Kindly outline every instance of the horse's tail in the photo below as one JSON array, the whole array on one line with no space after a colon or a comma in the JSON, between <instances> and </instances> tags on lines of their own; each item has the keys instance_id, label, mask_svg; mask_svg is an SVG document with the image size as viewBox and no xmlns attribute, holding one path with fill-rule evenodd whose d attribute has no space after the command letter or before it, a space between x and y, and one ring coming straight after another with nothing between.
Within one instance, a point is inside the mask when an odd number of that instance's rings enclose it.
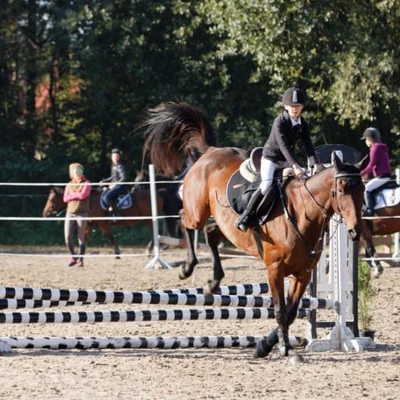
<instances>
[{"instance_id":1,"label":"horse's tail","mask_svg":"<svg viewBox=\"0 0 400 400\"><path fill-rule=\"evenodd\" d=\"M143 159L148 154L157 171L169 176L173 175L183 170L186 160L195 153L201 155L211 146L216 146L216 134L204 110L184 102L169 102L161 104L155 108L149 110L148 116L140 126L141 128L145 128L145 135L146 139L143 149Z\"/></svg>"}]
</instances>

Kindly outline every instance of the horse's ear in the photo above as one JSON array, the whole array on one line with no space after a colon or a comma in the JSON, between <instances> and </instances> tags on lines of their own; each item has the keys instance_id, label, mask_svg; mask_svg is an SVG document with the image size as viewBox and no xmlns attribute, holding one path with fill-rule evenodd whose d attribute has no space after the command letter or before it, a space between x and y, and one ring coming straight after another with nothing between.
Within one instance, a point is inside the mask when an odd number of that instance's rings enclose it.
<instances>
[{"instance_id":1,"label":"horse's ear","mask_svg":"<svg viewBox=\"0 0 400 400\"><path fill-rule=\"evenodd\" d=\"M369 163L370 159L370 158L368 153L360 162L355 165L360 169L360 171L364 169Z\"/></svg>"},{"instance_id":2,"label":"horse's ear","mask_svg":"<svg viewBox=\"0 0 400 400\"><path fill-rule=\"evenodd\" d=\"M334 166L337 172L343 169L343 164L341 160L335 151L334 150L331 154L331 162Z\"/></svg>"}]
</instances>

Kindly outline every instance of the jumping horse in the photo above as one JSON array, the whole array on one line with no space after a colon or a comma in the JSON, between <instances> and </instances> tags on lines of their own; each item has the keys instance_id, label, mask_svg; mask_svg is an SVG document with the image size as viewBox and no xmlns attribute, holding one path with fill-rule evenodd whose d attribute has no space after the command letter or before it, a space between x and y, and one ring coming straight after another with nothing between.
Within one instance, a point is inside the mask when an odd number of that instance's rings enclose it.
<instances>
[{"instance_id":1,"label":"jumping horse","mask_svg":"<svg viewBox=\"0 0 400 400\"><path fill-rule=\"evenodd\" d=\"M257 344L255 357L266 357L279 342L281 355L293 357L294 362L303 358L295 353L289 342L289 327L295 319L300 300L310 280L312 270L318 262L323 244L323 234L333 214L337 213L346 224L349 237L357 241L362 230L361 213L364 189L359 170L366 165L367 159L356 165L341 162L336 153L332 153L333 166L305 180L294 179L287 183L284 195L284 202L276 201L265 224L255 229L261 239L258 246L252 229L244 233L234 227L238 216L227 206L227 182L246 158L246 151L234 147L216 148L216 135L206 113L201 109L183 102L168 102L148 111L148 115L141 125L145 130L144 154L149 154L152 162L158 172L168 175L180 170L189 152L195 148L201 156L194 164L185 177L183 184L183 203L182 228L188 244L187 259L181 269L180 278L187 278L192 274L197 263L193 240L195 231L204 227L211 214L214 218L217 226L206 239L211 251L213 263L213 280L209 281L205 290L209 293L216 292L224 275L218 251L219 240L225 237L238 247L253 255L261 258L266 266L278 326L267 338ZM284 278L292 275L287 298L285 303Z\"/></svg>"},{"instance_id":2,"label":"jumping horse","mask_svg":"<svg viewBox=\"0 0 400 400\"><path fill-rule=\"evenodd\" d=\"M111 220L89 220L85 234L86 243L93 228L97 227L104 233L117 256L121 253L114 236L111 231L111 226L122 227L127 227L143 222L139 219L134 219L120 220L116 219L115 221ZM151 197L150 190L137 190L132 193L132 205L128 208L120 210L120 217L151 217ZM50 191L49 195L42 213L43 217L49 217L57 214L66 209L66 204L63 200L64 187L53 187ZM109 217L109 212L104 210L101 206L100 201L101 191L92 189L90 197L90 206L89 217ZM157 193L157 209L158 213L163 213L164 199ZM149 230L152 231L152 219L142 220ZM150 253L153 244L152 240L148 245L147 249Z\"/></svg>"},{"instance_id":3,"label":"jumping horse","mask_svg":"<svg viewBox=\"0 0 400 400\"><path fill-rule=\"evenodd\" d=\"M400 232L400 187L393 182L390 182L389 185L386 184L376 192L376 204L373 218L368 223L366 219L363 219L363 230L362 239L365 243L365 249L366 257L372 258L372 261L368 260L369 267L373 267L373 275L376 279L382 274L383 268L379 260L375 260L377 256L376 250L373 241L373 236L378 235L389 235ZM383 188L389 186L391 188Z\"/></svg>"}]
</instances>

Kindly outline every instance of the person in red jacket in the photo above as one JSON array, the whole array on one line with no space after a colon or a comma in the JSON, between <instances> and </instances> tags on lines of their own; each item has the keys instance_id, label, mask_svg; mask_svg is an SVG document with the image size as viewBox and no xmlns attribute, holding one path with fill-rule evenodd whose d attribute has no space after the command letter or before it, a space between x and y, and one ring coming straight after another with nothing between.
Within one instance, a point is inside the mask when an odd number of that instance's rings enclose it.
<instances>
[{"instance_id":1,"label":"person in red jacket","mask_svg":"<svg viewBox=\"0 0 400 400\"><path fill-rule=\"evenodd\" d=\"M82 165L78 163L74 163L69 165L69 172L71 180L67 185L65 189L63 199L67 204L66 216L64 228L65 241L72 257L71 258L68 265L71 266L77 265L79 267L84 267L84 261L83 257L86 249L85 234L88 220L83 218L88 218L89 206L89 198L91 190L91 186L90 181L87 180L83 174L84 169ZM79 260L75 255L74 248L74 232L77 231L79 247L80 247L80 256Z\"/></svg>"},{"instance_id":2,"label":"person in red jacket","mask_svg":"<svg viewBox=\"0 0 400 400\"><path fill-rule=\"evenodd\" d=\"M373 216L374 212L374 196L372 192L380 187L385 183L390 180L392 171L390 165L388 146L381 142L381 137L380 133L376 128L370 127L365 130L361 139L365 140L366 144L370 149L369 154L370 160L366 168L361 171L361 176L365 177L371 173L373 177L365 186L365 198L366 210L364 214L366 216Z\"/></svg>"}]
</instances>

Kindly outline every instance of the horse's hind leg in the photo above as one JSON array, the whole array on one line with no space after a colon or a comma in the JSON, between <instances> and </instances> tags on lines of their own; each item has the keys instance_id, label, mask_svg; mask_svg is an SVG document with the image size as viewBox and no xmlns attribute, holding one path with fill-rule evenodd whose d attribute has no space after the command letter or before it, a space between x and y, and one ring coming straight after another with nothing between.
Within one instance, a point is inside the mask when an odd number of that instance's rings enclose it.
<instances>
[{"instance_id":1,"label":"horse's hind leg","mask_svg":"<svg viewBox=\"0 0 400 400\"><path fill-rule=\"evenodd\" d=\"M180 270L179 277L181 279L185 279L189 278L192 274L196 265L199 264L195 253L194 242L194 236L195 230L186 228L184 224L184 215L183 210L180 213L181 217L181 221L182 231L187 244L187 258L184 265L182 265Z\"/></svg>"},{"instance_id":2,"label":"horse's hind leg","mask_svg":"<svg viewBox=\"0 0 400 400\"><path fill-rule=\"evenodd\" d=\"M107 223L105 224L100 224L98 225L101 231L104 233L108 240L110 244L114 249L114 253L116 254L116 259L120 259L119 254L120 254L120 250L111 231L110 225Z\"/></svg>"},{"instance_id":3,"label":"horse's hind leg","mask_svg":"<svg viewBox=\"0 0 400 400\"><path fill-rule=\"evenodd\" d=\"M367 263L370 268L373 269L372 276L375 278L379 278L379 277L383 272L383 266L382 266L380 261L376 260L377 256L376 250L373 243L372 235L364 230L364 239L365 255L367 259Z\"/></svg>"},{"instance_id":4,"label":"horse's hind leg","mask_svg":"<svg viewBox=\"0 0 400 400\"><path fill-rule=\"evenodd\" d=\"M213 266L213 280L209 280L206 287L204 289L204 295L211 295L216 292L220 285L221 281L225 275L222 267L220 258L218 250L218 246L221 242L224 236L217 224L213 223L205 226L204 231L206 243L210 246L211 253Z\"/></svg>"}]
</instances>

